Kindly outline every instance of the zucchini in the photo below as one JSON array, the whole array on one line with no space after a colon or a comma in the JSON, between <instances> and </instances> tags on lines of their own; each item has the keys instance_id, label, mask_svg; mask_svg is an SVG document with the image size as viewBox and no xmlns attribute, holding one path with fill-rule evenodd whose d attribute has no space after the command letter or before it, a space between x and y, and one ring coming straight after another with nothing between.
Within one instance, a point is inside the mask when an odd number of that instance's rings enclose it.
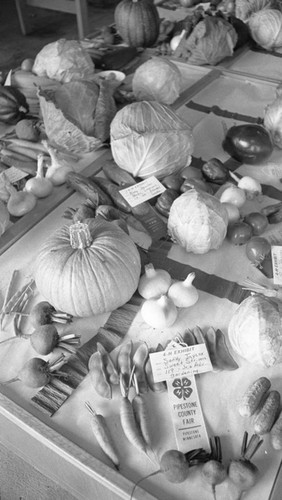
<instances>
[{"instance_id":1,"label":"zucchini","mask_svg":"<svg viewBox=\"0 0 282 500\"><path fill-rule=\"evenodd\" d=\"M275 390L271 390L267 396L260 410L256 416L254 422L254 432L257 434L262 435L270 432L273 425L277 417L280 407L280 393Z\"/></svg>"},{"instance_id":2,"label":"zucchini","mask_svg":"<svg viewBox=\"0 0 282 500\"><path fill-rule=\"evenodd\" d=\"M239 414L243 417L249 417L253 415L259 407L268 390L270 389L271 383L269 379L265 377L261 377L256 380L248 387L241 400L238 407Z\"/></svg>"}]
</instances>

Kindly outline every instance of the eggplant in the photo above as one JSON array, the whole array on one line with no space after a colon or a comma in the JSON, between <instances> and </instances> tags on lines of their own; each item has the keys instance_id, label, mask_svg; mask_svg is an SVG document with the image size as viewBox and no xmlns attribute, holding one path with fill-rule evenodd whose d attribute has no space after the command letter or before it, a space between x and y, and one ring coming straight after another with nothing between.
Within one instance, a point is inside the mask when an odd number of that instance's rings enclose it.
<instances>
[{"instance_id":1,"label":"eggplant","mask_svg":"<svg viewBox=\"0 0 282 500\"><path fill-rule=\"evenodd\" d=\"M229 128L222 144L224 150L232 157L238 161L248 164L255 164L260 163L270 157L273 151L273 146L270 134L263 126L255 124L242 124L244 125L233 126Z\"/></svg>"}]
</instances>

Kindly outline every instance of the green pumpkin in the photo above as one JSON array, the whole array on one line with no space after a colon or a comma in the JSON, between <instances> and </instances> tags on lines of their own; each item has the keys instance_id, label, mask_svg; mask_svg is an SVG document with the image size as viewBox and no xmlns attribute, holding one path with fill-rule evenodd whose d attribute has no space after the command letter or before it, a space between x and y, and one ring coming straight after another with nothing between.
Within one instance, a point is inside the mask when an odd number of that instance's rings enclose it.
<instances>
[{"instance_id":1,"label":"green pumpkin","mask_svg":"<svg viewBox=\"0 0 282 500\"><path fill-rule=\"evenodd\" d=\"M157 9L152 0L123 0L118 3L115 9L114 16L116 28L118 32L127 45L135 47L150 47L155 43L158 37L159 33L160 18Z\"/></svg>"}]
</instances>

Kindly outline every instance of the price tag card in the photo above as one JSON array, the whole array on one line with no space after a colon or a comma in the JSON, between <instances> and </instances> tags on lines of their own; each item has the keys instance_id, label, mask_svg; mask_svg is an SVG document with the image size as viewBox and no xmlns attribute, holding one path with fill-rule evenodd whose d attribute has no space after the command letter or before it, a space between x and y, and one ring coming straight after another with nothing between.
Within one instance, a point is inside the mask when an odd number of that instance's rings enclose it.
<instances>
[{"instance_id":1,"label":"price tag card","mask_svg":"<svg viewBox=\"0 0 282 500\"><path fill-rule=\"evenodd\" d=\"M130 205L132 208L154 197L159 195L167 189L165 187L156 177L152 176L140 182L121 190L120 189L120 193Z\"/></svg>"},{"instance_id":2,"label":"price tag card","mask_svg":"<svg viewBox=\"0 0 282 500\"><path fill-rule=\"evenodd\" d=\"M187 376L193 374L197 374L212 370L212 366L205 343L191 346L177 346L174 348L166 348L166 350L149 354L153 373L154 381L159 382L165 380L172 380L178 377Z\"/></svg>"},{"instance_id":3,"label":"price tag card","mask_svg":"<svg viewBox=\"0 0 282 500\"><path fill-rule=\"evenodd\" d=\"M207 451L210 451L210 447L208 435L206 429L201 407L196 384L195 377L191 375L188 377L180 377L167 381L168 394L174 431L178 449L184 453L192 449L203 448Z\"/></svg>"},{"instance_id":4,"label":"price tag card","mask_svg":"<svg viewBox=\"0 0 282 500\"><path fill-rule=\"evenodd\" d=\"M28 176L28 174L14 167L11 167L5 170L5 174L8 179L12 184Z\"/></svg>"},{"instance_id":5,"label":"price tag card","mask_svg":"<svg viewBox=\"0 0 282 500\"><path fill-rule=\"evenodd\" d=\"M272 263L273 271L273 280L274 284L278 285L282 285L282 246L274 245L271 248Z\"/></svg>"}]
</instances>

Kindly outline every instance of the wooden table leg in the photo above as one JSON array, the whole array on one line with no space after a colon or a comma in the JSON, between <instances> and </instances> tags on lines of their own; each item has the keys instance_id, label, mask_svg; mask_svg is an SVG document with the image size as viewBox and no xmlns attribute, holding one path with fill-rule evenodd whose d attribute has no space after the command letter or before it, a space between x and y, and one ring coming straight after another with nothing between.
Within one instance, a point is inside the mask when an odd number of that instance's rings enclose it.
<instances>
[{"instance_id":1,"label":"wooden table leg","mask_svg":"<svg viewBox=\"0 0 282 500\"><path fill-rule=\"evenodd\" d=\"M78 35L80 39L82 39L86 36L87 36L89 32L88 23L88 9L87 0L73 0L75 1L76 13L78 29Z\"/></svg>"},{"instance_id":2,"label":"wooden table leg","mask_svg":"<svg viewBox=\"0 0 282 500\"><path fill-rule=\"evenodd\" d=\"M22 34L25 35L29 34L32 30L32 27L29 21L26 8L27 6L26 0L15 0L15 3L19 21Z\"/></svg>"}]
</instances>

